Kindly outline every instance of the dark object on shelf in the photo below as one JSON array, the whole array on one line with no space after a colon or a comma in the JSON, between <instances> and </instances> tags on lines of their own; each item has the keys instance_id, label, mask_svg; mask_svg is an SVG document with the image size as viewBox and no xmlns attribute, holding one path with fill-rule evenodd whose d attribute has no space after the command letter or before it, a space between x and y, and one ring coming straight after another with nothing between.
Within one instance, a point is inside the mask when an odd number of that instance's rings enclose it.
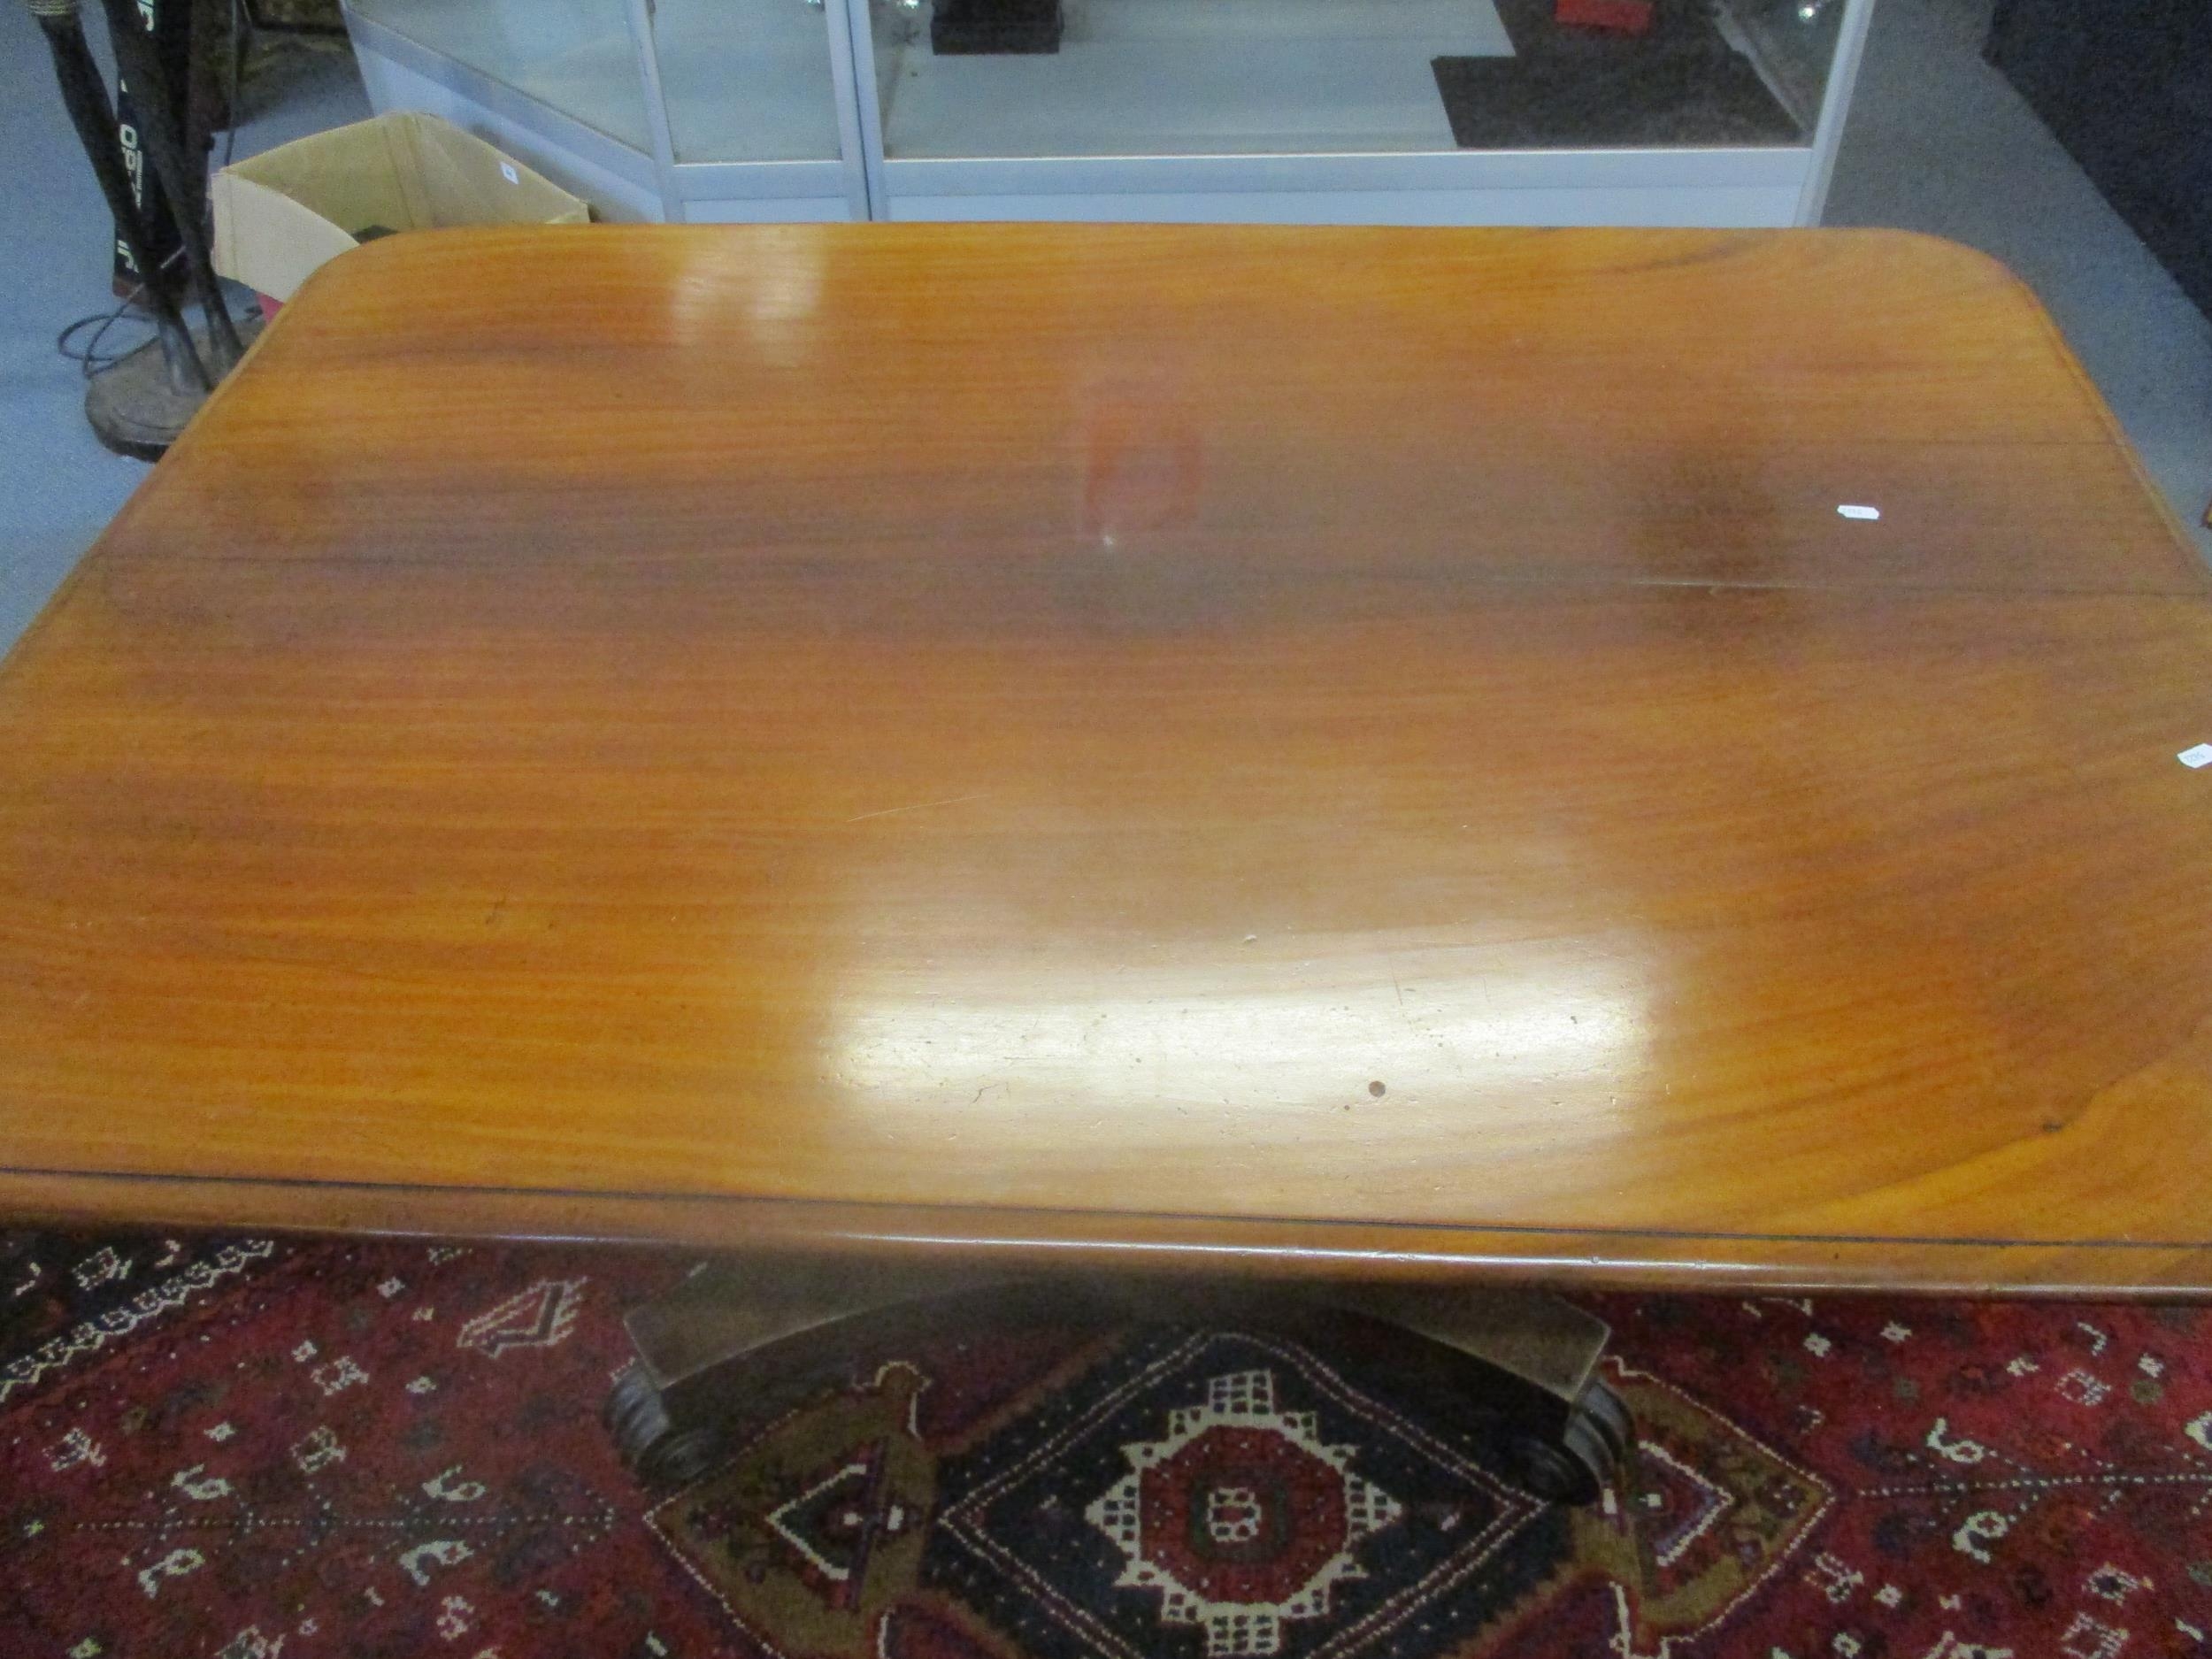
<instances>
[{"instance_id":1,"label":"dark object on shelf","mask_svg":"<svg viewBox=\"0 0 2212 1659\"><path fill-rule=\"evenodd\" d=\"M1555 20L1561 25L1601 29L1622 34L1640 35L1649 32L1655 14L1655 0L1555 0Z\"/></svg>"},{"instance_id":2,"label":"dark object on shelf","mask_svg":"<svg viewBox=\"0 0 2212 1659\"><path fill-rule=\"evenodd\" d=\"M2193 0L1999 0L1985 53L2046 123L2116 211L2160 259L2199 308L2212 316L2212 7Z\"/></svg>"},{"instance_id":3,"label":"dark object on shelf","mask_svg":"<svg viewBox=\"0 0 2212 1659\"><path fill-rule=\"evenodd\" d=\"M1747 59L1727 43L1701 0L1657 0L1652 31L1634 36L1561 27L1553 18L1553 0L1497 0L1497 9L1516 50L1513 58L1440 57L1432 64L1456 145L1463 149L1678 146L1786 146L1804 143L1807 136Z\"/></svg>"},{"instance_id":4,"label":"dark object on shelf","mask_svg":"<svg viewBox=\"0 0 2212 1659\"><path fill-rule=\"evenodd\" d=\"M933 15L930 32L933 52L944 55L1055 53L1058 51L1064 25L1061 0L939 0Z\"/></svg>"}]
</instances>

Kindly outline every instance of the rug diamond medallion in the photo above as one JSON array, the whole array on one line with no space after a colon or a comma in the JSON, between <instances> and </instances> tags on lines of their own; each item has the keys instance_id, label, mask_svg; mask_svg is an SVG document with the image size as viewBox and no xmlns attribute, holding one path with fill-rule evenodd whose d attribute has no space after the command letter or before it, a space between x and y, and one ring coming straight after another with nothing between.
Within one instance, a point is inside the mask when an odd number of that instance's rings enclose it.
<instances>
[{"instance_id":1,"label":"rug diamond medallion","mask_svg":"<svg viewBox=\"0 0 2212 1659\"><path fill-rule=\"evenodd\" d=\"M1195 1333L1141 1340L948 1474L941 1525L965 1558L946 1576L1020 1628L1055 1625L1070 1648L1115 1659L1148 1659L1164 1653L1337 1659L1393 1649L1394 1633L1409 1620L1448 1624L1492 1601L1499 1585L1556 1550L1557 1529L1532 1526L1546 1511L1456 1448L1293 1343L1235 1333Z\"/></svg>"},{"instance_id":2,"label":"rug diamond medallion","mask_svg":"<svg viewBox=\"0 0 2212 1659\"><path fill-rule=\"evenodd\" d=\"M1127 1561L1115 1588L1158 1588L1164 1623L1203 1626L1209 1655L1278 1654L1286 1621L1327 1617L1333 1586L1366 1574L1356 1557L1361 1541L1404 1517L1402 1504L1350 1468L1355 1447L1319 1441L1316 1413L1278 1410L1275 1372L1258 1369L1210 1379L1203 1405L1173 1410L1165 1436L1124 1448L1132 1470L1084 1511Z\"/></svg>"}]
</instances>

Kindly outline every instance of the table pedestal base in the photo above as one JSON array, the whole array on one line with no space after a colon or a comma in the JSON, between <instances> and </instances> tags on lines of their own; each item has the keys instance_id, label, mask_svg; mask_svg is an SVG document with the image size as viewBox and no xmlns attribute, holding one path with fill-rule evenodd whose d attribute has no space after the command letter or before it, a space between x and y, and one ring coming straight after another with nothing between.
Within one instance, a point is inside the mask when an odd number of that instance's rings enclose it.
<instances>
[{"instance_id":1,"label":"table pedestal base","mask_svg":"<svg viewBox=\"0 0 2212 1659\"><path fill-rule=\"evenodd\" d=\"M1278 1334L1319 1347L1357 1341L1371 1354L1380 1345L1393 1383L1410 1395L1475 1404L1494 1466L1540 1497L1573 1503L1592 1502L1612 1481L1634 1438L1627 1409L1597 1372L1609 1329L1585 1311L1541 1293L1375 1285L1297 1286L1083 1278L1022 1280L844 1260L760 1259L712 1263L626 1319L638 1360L616 1383L604 1415L626 1463L647 1485L678 1485L703 1475L724 1456L747 1425L758 1425L823 1382L849 1351L864 1318L871 1343L1014 1323L1081 1320L1210 1325Z\"/></svg>"}]
</instances>

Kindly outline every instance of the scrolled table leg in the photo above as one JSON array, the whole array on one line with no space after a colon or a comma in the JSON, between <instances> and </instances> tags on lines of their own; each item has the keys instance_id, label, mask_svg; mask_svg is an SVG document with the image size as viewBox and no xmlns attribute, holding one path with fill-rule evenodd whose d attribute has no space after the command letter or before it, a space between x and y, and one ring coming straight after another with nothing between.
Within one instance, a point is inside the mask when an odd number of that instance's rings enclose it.
<instances>
[{"instance_id":1,"label":"scrolled table leg","mask_svg":"<svg viewBox=\"0 0 2212 1659\"><path fill-rule=\"evenodd\" d=\"M1601 1320L1540 1293L1424 1286L1317 1286L1085 1279L1017 1280L855 1261L762 1258L712 1263L627 1317L637 1363L618 1380L604 1415L626 1463L649 1486L679 1485L701 1477L727 1451L745 1421L760 1422L821 1380L860 1340L879 1341L947 1328L1034 1320L1199 1325L1271 1332L1315 1346L1384 1353L1399 1386L1435 1401L1475 1405L1500 1471L1540 1498L1574 1504L1594 1502L1617 1477L1635 1442L1628 1409L1598 1372L1609 1332Z\"/></svg>"}]
</instances>

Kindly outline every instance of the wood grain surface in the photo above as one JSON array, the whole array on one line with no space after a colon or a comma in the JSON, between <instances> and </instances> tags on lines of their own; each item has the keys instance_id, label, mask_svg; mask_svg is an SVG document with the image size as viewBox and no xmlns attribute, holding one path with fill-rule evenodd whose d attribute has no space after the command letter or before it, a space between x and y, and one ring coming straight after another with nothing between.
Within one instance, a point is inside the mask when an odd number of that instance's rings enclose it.
<instances>
[{"instance_id":1,"label":"wood grain surface","mask_svg":"<svg viewBox=\"0 0 2212 1659\"><path fill-rule=\"evenodd\" d=\"M2212 1289L2212 776L2176 758L2212 734L2212 611L2202 572L2035 302L1978 255L1899 234L803 226L423 234L371 244L313 279L0 671L0 1215L984 1251L1290 1271L2140 1292Z\"/></svg>"}]
</instances>

